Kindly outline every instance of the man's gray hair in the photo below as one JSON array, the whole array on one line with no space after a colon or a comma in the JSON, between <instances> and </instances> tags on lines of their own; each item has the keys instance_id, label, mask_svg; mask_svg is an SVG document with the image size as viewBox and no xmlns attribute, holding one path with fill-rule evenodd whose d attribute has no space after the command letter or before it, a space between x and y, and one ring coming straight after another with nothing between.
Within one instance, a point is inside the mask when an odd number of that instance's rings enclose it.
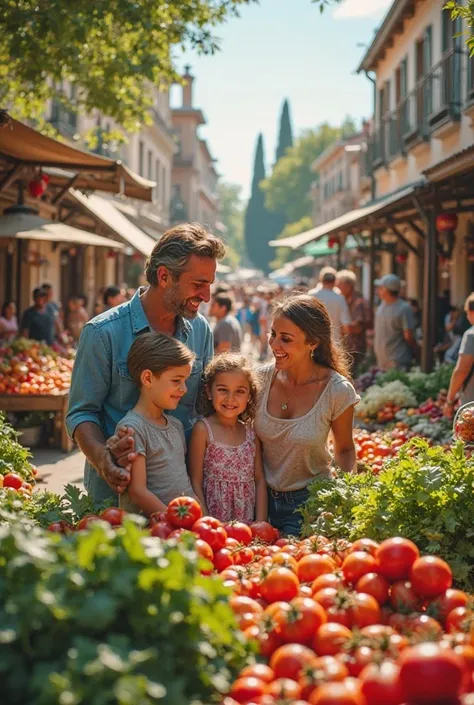
<instances>
[{"instance_id":1,"label":"man's gray hair","mask_svg":"<svg viewBox=\"0 0 474 705\"><path fill-rule=\"evenodd\" d=\"M189 258L193 255L220 260L225 256L225 247L223 241L218 237L209 232L199 223L183 223L168 230L156 244L145 265L145 275L148 282L151 286L158 286L158 280L157 271L160 266L164 266L176 281L186 268Z\"/></svg>"},{"instance_id":2,"label":"man's gray hair","mask_svg":"<svg viewBox=\"0 0 474 705\"><path fill-rule=\"evenodd\" d=\"M340 282L348 284L355 288L357 281L357 276L353 271L349 270L342 270L337 273L337 282Z\"/></svg>"}]
</instances>

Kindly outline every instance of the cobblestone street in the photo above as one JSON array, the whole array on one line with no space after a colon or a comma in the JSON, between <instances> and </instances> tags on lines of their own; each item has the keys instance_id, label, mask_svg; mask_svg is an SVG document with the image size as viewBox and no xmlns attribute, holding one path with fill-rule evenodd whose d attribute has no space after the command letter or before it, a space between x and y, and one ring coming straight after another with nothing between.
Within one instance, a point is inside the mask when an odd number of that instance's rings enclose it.
<instances>
[{"instance_id":1,"label":"cobblestone street","mask_svg":"<svg viewBox=\"0 0 474 705\"><path fill-rule=\"evenodd\" d=\"M38 484L37 486L39 490L49 490L56 493L62 493L63 487L68 484L72 484L83 487L83 478L84 456L77 448L68 454L56 449L39 449L33 453L32 462L38 467Z\"/></svg>"}]
</instances>

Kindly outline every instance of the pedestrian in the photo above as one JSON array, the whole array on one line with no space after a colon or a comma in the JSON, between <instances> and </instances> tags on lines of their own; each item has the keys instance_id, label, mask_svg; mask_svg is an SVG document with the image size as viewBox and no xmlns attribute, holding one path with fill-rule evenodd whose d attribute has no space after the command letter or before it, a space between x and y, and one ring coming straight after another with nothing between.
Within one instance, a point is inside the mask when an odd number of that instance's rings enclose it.
<instances>
[{"instance_id":1,"label":"pedestrian","mask_svg":"<svg viewBox=\"0 0 474 705\"><path fill-rule=\"evenodd\" d=\"M349 331L349 327L351 320L349 310L345 299L342 294L335 291L336 278L337 274L336 270L331 267L325 267L320 271L319 280L320 287L309 291L308 293L324 304L328 312L333 328L335 338L339 342Z\"/></svg>"},{"instance_id":2,"label":"pedestrian","mask_svg":"<svg viewBox=\"0 0 474 705\"><path fill-rule=\"evenodd\" d=\"M63 310L61 304L55 300L54 294L54 290L52 285L48 283L43 283L40 288L47 292L47 303L46 308L48 312L52 315L55 321L55 325L56 333L58 336L62 333L64 328L63 323Z\"/></svg>"},{"instance_id":3,"label":"pedestrian","mask_svg":"<svg viewBox=\"0 0 474 705\"><path fill-rule=\"evenodd\" d=\"M222 521L243 521L248 523L267 520L267 490L262 466L261 445L252 427L256 406L258 390L258 376L244 356L227 353L214 358L206 368L202 396L203 418L194 426L190 441L189 456L190 474L194 490L206 513Z\"/></svg>"},{"instance_id":4,"label":"pedestrian","mask_svg":"<svg viewBox=\"0 0 474 705\"><path fill-rule=\"evenodd\" d=\"M89 316L82 303L81 297L77 295L73 295L69 297L67 307L65 324L73 339L77 341L79 340L81 333L85 325L89 321Z\"/></svg>"},{"instance_id":5,"label":"pedestrian","mask_svg":"<svg viewBox=\"0 0 474 705\"><path fill-rule=\"evenodd\" d=\"M369 304L357 290L357 278L354 272L347 270L342 270L337 273L336 285L345 299L348 307L350 318L350 322L347 327L348 331L344 340L344 344L352 359L351 369L352 377L355 377L365 358L367 350L367 332L371 325L372 317Z\"/></svg>"},{"instance_id":6,"label":"pedestrian","mask_svg":"<svg viewBox=\"0 0 474 705\"><path fill-rule=\"evenodd\" d=\"M56 318L50 307L48 310L48 292L41 288L36 288L33 292L34 305L24 311L21 321L20 329L22 337L30 338L50 345L54 342L56 329Z\"/></svg>"},{"instance_id":7,"label":"pedestrian","mask_svg":"<svg viewBox=\"0 0 474 705\"><path fill-rule=\"evenodd\" d=\"M194 496L186 465L186 444L182 422L163 412L176 409L186 392L186 381L191 373L194 355L185 345L169 335L148 332L138 336L132 345L127 358L129 372L139 391L138 403L118 422L117 430L123 426L133 430L136 457L131 466L131 479L127 489L119 498L120 507L129 512L149 516L154 513L165 511L169 502L180 495Z\"/></svg>"},{"instance_id":8,"label":"pedestrian","mask_svg":"<svg viewBox=\"0 0 474 705\"><path fill-rule=\"evenodd\" d=\"M409 303L400 298L401 279L395 274L388 274L374 282L381 302L376 311L374 331L374 348L378 369L385 370L394 368L408 370L419 354L419 350L415 337L415 323L413 311Z\"/></svg>"},{"instance_id":9,"label":"pedestrian","mask_svg":"<svg viewBox=\"0 0 474 705\"><path fill-rule=\"evenodd\" d=\"M101 314L86 324L80 339L73 371L66 422L69 433L86 456L85 487L95 502L99 503L108 497L118 501L117 492L122 492L128 486L130 465L135 457L133 433L124 428L119 436L113 435L119 421L138 402L138 392L127 365L127 357L134 340L143 332L154 331L171 335L187 345L195 355L192 372L187 383L188 392L171 414L183 422L185 434L189 434L196 419L195 407L203 370L213 355L213 337L208 323L199 313L200 302L210 300L210 288L215 278L216 262L224 256L226 250L221 240L209 233L201 225L184 223L168 230L155 245L144 269L148 287L140 287L130 301Z\"/></svg>"},{"instance_id":10,"label":"pedestrian","mask_svg":"<svg viewBox=\"0 0 474 705\"><path fill-rule=\"evenodd\" d=\"M16 303L11 300L4 302L1 310L0 321L0 341L5 342L10 342L18 333L18 327Z\"/></svg>"},{"instance_id":11,"label":"pedestrian","mask_svg":"<svg viewBox=\"0 0 474 705\"><path fill-rule=\"evenodd\" d=\"M109 286L104 291L103 296L104 312L123 303L127 300L125 290L118 286Z\"/></svg>"},{"instance_id":12,"label":"pedestrian","mask_svg":"<svg viewBox=\"0 0 474 705\"><path fill-rule=\"evenodd\" d=\"M240 352L242 343L242 328L236 317L232 313L234 306L234 299L230 293L220 293L212 297L210 312L210 316L216 318L216 323L213 331L214 337L214 347L216 353L229 352Z\"/></svg>"},{"instance_id":13,"label":"pedestrian","mask_svg":"<svg viewBox=\"0 0 474 705\"><path fill-rule=\"evenodd\" d=\"M358 403L359 398L348 378L347 354L335 338L327 309L317 298L307 295L292 295L274 305L271 313L273 317L270 340L274 362L262 369L263 387L260 394L255 420L255 431L261 442L265 477L268 487L270 523L285 534L299 535L303 517L296 511L308 500L310 483L316 478L330 478L334 475L331 467L332 459L329 449L329 436L332 435L335 461L342 472L353 472L356 465L356 454L353 437L354 406Z\"/></svg>"},{"instance_id":14,"label":"pedestrian","mask_svg":"<svg viewBox=\"0 0 474 705\"><path fill-rule=\"evenodd\" d=\"M449 387L445 406L444 413L448 418L452 417L454 406L458 397L459 397L461 405L474 401L474 293L471 293L465 302L464 310L471 327L463 334L460 346L458 358L452 374Z\"/></svg>"}]
</instances>

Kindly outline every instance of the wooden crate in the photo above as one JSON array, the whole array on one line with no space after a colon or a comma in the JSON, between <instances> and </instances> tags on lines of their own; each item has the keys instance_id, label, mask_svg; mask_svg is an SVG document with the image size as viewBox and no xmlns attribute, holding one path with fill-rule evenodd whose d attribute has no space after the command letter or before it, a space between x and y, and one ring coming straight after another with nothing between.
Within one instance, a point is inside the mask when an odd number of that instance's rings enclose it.
<instances>
[{"instance_id":1,"label":"wooden crate","mask_svg":"<svg viewBox=\"0 0 474 705\"><path fill-rule=\"evenodd\" d=\"M68 406L68 391L53 395L0 395L0 410L7 412L34 412L39 411L54 412L54 432L56 445L66 452L70 452L73 447L73 443L68 436L65 425L65 418Z\"/></svg>"}]
</instances>

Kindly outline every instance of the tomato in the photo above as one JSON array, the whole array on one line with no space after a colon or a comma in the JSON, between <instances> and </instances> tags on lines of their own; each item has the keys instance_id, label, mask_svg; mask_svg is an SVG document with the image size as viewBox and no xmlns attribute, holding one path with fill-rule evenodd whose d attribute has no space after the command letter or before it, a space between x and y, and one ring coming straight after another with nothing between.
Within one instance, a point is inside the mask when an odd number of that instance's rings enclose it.
<instances>
[{"instance_id":1,"label":"tomato","mask_svg":"<svg viewBox=\"0 0 474 705\"><path fill-rule=\"evenodd\" d=\"M115 507L111 507L104 510L100 515L101 519L108 522L112 526L121 526L126 515L125 511L119 508Z\"/></svg>"},{"instance_id":2,"label":"tomato","mask_svg":"<svg viewBox=\"0 0 474 705\"><path fill-rule=\"evenodd\" d=\"M398 581L393 583L390 589L390 604L394 610L405 613L412 611L417 611L421 606L421 601L419 596L415 591L412 585L409 581Z\"/></svg>"},{"instance_id":3,"label":"tomato","mask_svg":"<svg viewBox=\"0 0 474 705\"><path fill-rule=\"evenodd\" d=\"M232 596L229 602L230 606L234 613L240 615L246 613L251 613L257 615L263 614L263 607L255 600L249 597L245 596Z\"/></svg>"},{"instance_id":4,"label":"tomato","mask_svg":"<svg viewBox=\"0 0 474 705\"><path fill-rule=\"evenodd\" d=\"M3 478L3 486L18 490L22 487L23 481L19 475L15 473L7 473Z\"/></svg>"},{"instance_id":5,"label":"tomato","mask_svg":"<svg viewBox=\"0 0 474 705\"><path fill-rule=\"evenodd\" d=\"M230 691L230 696L239 703L249 703L255 698L264 695L265 691L265 682L255 677L240 677L233 684Z\"/></svg>"},{"instance_id":6,"label":"tomato","mask_svg":"<svg viewBox=\"0 0 474 705\"><path fill-rule=\"evenodd\" d=\"M330 622L321 626L314 636L313 643L314 652L320 656L333 656L341 651L345 643L353 637L352 633L350 629L343 625L334 622Z\"/></svg>"},{"instance_id":7,"label":"tomato","mask_svg":"<svg viewBox=\"0 0 474 705\"><path fill-rule=\"evenodd\" d=\"M251 542L253 537L252 532L249 526L242 522L235 521L224 524L224 528L226 531L228 537L235 539L239 543L247 545Z\"/></svg>"},{"instance_id":8,"label":"tomato","mask_svg":"<svg viewBox=\"0 0 474 705\"><path fill-rule=\"evenodd\" d=\"M313 664L308 668L304 670L304 675L300 676L299 681L302 688L301 696L307 699L316 688L323 683L330 682L339 682L344 680L349 674L345 665L339 660L331 656L324 656L316 658Z\"/></svg>"},{"instance_id":9,"label":"tomato","mask_svg":"<svg viewBox=\"0 0 474 705\"><path fill-rule=\"evenodd\" d=\"M401 705L404 701L404 697L400 682L400 670L399 666L391 661L384 661L379 665L374 663L366 666L361 673L359 677L361 684L361 691L368 705Z\"/></svg>"},{"instance_id":10,"label":"tomato","mask_svg":"<svg viewBox=\"0 0 474 705\"><path fill-rule=\"evenodd\" d=\"M206 542L201 539L196 539L195 547L199 555L203 558L211 562L212 564L214 555L212 550L210 546Z\"/></svg>"},{"instance_id":11,"label":"tomato","mask_svg":"<svg viewBox=\"0 0 474 705\"><path fill-rule=\"evenodd\" d=\"M308 701L310 705L366 705L360 689L352 687L352 685L346 684L346 681L323 684L312 693Z\"/></svg>"},{"instance_id":12,"label":"tomato","mask_svg":"<svg viewBox=\"0 0 474 705\"><path fill-rule=\"evenodd\" d=\"M273 654L270 660L270 666L273 670L276 678L288 678L297 681L303 669L313 664L315 660L315 655L312 650L303 645L297 644L288 644L279 647Z\"/></svg>"},{"instance_id":13,"label":"tomato","mask_svg":"<svg viewBox=\"0 0 474 705\"><path fill-rule=\"evenodd\" d=\"M149 521L150 525L161 522L166 522L167 520L167 513L165 512L153 512L149 517Z\"/></svg>"},{"instance_id":14,"label":"tomato","mask_svg":"<svg viewBox=\"0 0 474 705\"><path fill-rule=\"evenodd\" d=\"M296 560L293 556L282 551L271 556L271 565L280 565L290 569L295 573L297 573L297 567L298 565Z\"/></svg>"},{"instance_id":15,"label":"tomato","mask_svg":"<svg viewBox=\"0 0 474 705\"><path fill-rule=\"evenodd\" d=\"M202 510L200 504L193 497L179 496L169 502L167 509L167 520L173 527L178 528L191 529L196 521L202 517Z\"/></svg>"},{"instance_id":16,"label":"tomato","mask_svg":"<svg viewBox=\"0 0 474 705\"><path fill-rule=\"evenodd\" d=\"M256 663L258 664L253 664L246 667L240 672L240 677L254 677L259 679L265 682L265 683L269 683L274 680L275 676L274 672L268 665L264 664Z\"/></svg>"},{"instance_id":17,"label":"tomato","mask_svg":"<svg viewBox=\"0 0 474 705\"><path fill-rule=\"evenodd\" d=\"M163 539L167 539L173 531L173 527L166 521L160 521L152 524L150 528L150 532L151 536L156 537Z\"/></svg>"},{"instance_id":18,"label":"tomato","mask_svg":"<svg viewBox=\"0 0 474 705\"><path fill-rule=\"evenodd\" d=\"M448 614L457 607L466 607L468 600L468 596L465 592L455 589L449 589L444 593L433 600L428 607L428 613L443 624L445 624Z\"/></svg>"},{"instance_id":19,"label":"tomato","mask_svg":"<svg viewBox=\"0 0 474 705\"><path fill-rule=\"evenodd\" d=\"M381 613L380 606L376 599L370 595L363 593L355 593L352 597L351 604L349 608L349 614L351 619L352 625L361 628L380 623L381 617Z\"/></svg>"},{"instance_id":20,"label":"tomato","mask_svg":"<svg viewBox=\"0 0 474 705\"><path fill-rule=\"evenodd\" d=\"M468 633L474 620L474 616L471 610L466 607L458 607L451 610L446 619L446 630L449 632L459 632L457 631Z\"/></svg>"},{"instance_id":21,"label":"tomato","mask_svg":"<svg viewBox=\"0 0 474 705\"><path fill-rule=\"evenodd\" d=\"M227 535L222 525L218 522L217 526L206 517L201 519L194 523L192 529L200 538L208 543L214 552L217 552L224 548L227 539Z\"/></svg>"},{"instance_id":22,"label":"tomato","mask_svg":"<svg viewBox=\"0 0 474 705\"><path fill-rule=\"evenodd\" d=\"M425 598L434 598L446 592L452 585L452 573L448 564L443 560L437 557L431 556L425 556L415 561L412 567L410 577L411 582L416 593Z\"/></svg>"},{"instance_id":23,"label":"tomato","mask_svg":"<svg viewBox=\"0 0 474 705\"><path fill-rule=\"evenodd\" d=\"M453 700L459 696L466 672L466 666L462 658L451 650L442 647L434 643L422 643L404 650L399 659L400 673L400 681L406 701L412 702L418 705L436 705Z\"/></svg>"},{"instance_id":24,"label":"tomato","mask_svg":"<svg viewBox=\"0 0 474 705\"><path fill-rule=\"evenodd\" d=\"M427 641L432 640L442 634L442 626L434 619L425 614L416 615L416 614L407 618L406 630L409 635L415 634Z\"/></svg>"},{"instance_id":25,"label":"tomato","mask_svg":"<svg viewBox=\"0 0 474 705\"><path fill-rule=\"evenodd\" d=\"M48 526L47 530L54 533L61 533L59 534L67 533L73 531L73 527L69 523L64 520L59 520L61 521L54 522Z\"/></svg>"},{"instance_id":26,"label":"tomato","mask_svg":"<svg viewBox=\"0 0 474 705\"><path fill-rule=\"evenodd\" d=\"M265 692L269 695L276 699L293 702L299 698L301 694L301 686L294 680L286 678L278 678L266 686Z\"/></svg>"},{"instance_id":27,"label":"tomato","mask_svg":"<svg viewBox=\"0 0 474 705\"><path fill-rule=\"evenodd\" d=\"M355 552L364 551L368 553L374 557L379 546L379 544L371 539L364 538L355 541L349 549L349 553Z\"/></svg>"},{"instance_id":28,"label":"tomato","mask_svg":"<svg viewBox=\"0 0 474 705\"><path fill-rule=\"evenodd\" d=\"M410 572L413 564L419 557L419 551L417 547L414 543L407 539L396 537L383 541L376 552L375 557L379 565L378 572L390 581L403 580L409 578Z\"/></svg>"},{"instance_id":29,"label":"tomato","mask_svg":"<svg viewBox=\"0 0 474 705\"><path fill-rule=\"evenodd\" d=\"M342 578L337 574L331 573L327 573L319 576L312 584L311 588L313 594L327 587L331 587L337 590L341 589L343 586L343 582Z\"/></svg>"},{"instance_id":30,"label":"tomato","mask_svg":"<svg viewBox=\"0 0 474 705\"><path fill-rule=\"evenodd\" d=\"M252 562L254 558L254 553L251 548L243 546L241 549L237 550L232 553L234 561L234 564L239 565L244 565L248 564Z\"/></svg>"},{"instance_id":31,"label":"tomato","mask_svg":"<svg viewBox=\"0 0 474 705\"><path fill-rule=\"evenodd\" d=\"M377 562L372 555L364 551L356 551L348 554L343 563L341 570L347 582L355 585L362 576L368 573L377 572Z\"/></svg>"},{"instance_id":32,"label":"tomato","mask_svg":"<svg viewBox=\"0 0 474 705\"><path fill-rule=\"evenodd\" d=\"M390 586L389 582L381 575L372 572L364 575L357 581L356 587L356 591L368 594L375 598L380 605L384 604L388 601Z\"/></svg>"},{"instance_id":33,"label":"tomato","mask_svg":"<svg viewBox=\"0 0 474 705\"><path fill-rule=\"evenodd\" d=\"M312 554L304 555L299 561L297 570L299 578L301 582L312 582L321 575L332 573L336 568L336 564L328 555Z\"/></svg>"},{"instance_id":34,"label":"tomato","mask_svg":"<svg viewBox=\"0 0 474 705\"><path fill-rule=\"evenodd\" d=\"M274 567L266 574L261 583L260 588L262 598L269 603L275 602L280 600L288 602L298 595L300 585L297 576L289 569L282 567Z\"/></svg>"},{"instance_id":35,"label":"tomato","mask_svg":"<svg viewBox=\"0 0 474 705\"><path fill-rule=\"evenodd\" d=\"M326 613L319 603L310 598L300 597L296 597L286 608L278 611L275 615L275 621L278 626L278 632L283 641L287 643L298 643L305 644L309 643L312 637L319 627L327 621Z\"/></svg>"},{"instance_id":36,"label":"tomato","mask_svg":"<svg viewBox=\"0 0 474 705\"><path fill-rule=\"evenodd\" d=\"M95 522L100 520L100 516L94 514L90 514L80 518L82 519L78 522L77 529L78 531L87 529Z\"/></svg>"},{"instance_id":37,"label":"tomato","mask_svg":"<svg viewBox=\"0 0 474 705\"><path fill-rule=\"evenodd\" d=\"M257 522L253 522L250 526L253 538L256 538L265 543L272 544L278 537L276 531L269 522L262 521Z\"/></svg>"},{"instance_id":38,"label":"tomato","mask_svg":"<svg viewBox=\"0 0 474 705\"><path fill-rule=\"evenodd\" d=\"M249 636L257 641L259 653L262 657L269 659L276 651L276 650L282 646L282 641L276 631L270 631L262 630L257 626L251 635L247 633L246 635Z\"/></svg>"}]
</instances>

